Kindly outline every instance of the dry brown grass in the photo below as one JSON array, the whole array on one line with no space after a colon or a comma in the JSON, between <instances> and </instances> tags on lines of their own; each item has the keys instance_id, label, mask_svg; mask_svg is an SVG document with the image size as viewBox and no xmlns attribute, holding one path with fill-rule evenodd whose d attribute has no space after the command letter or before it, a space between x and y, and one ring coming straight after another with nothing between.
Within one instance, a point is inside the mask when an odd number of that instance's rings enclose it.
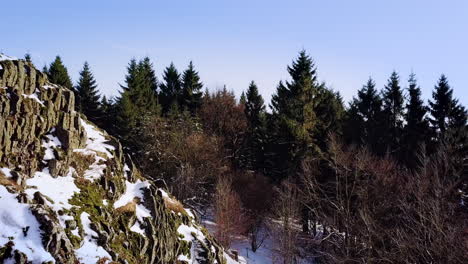
<instances>
[{"instance_id":1,"label":"dry brown grass","mask_svg":"<svg viewBox=\"0 0 468 264\"><path fill-rule=\"evenodd\" d=\"M141 202L139 198L134 198L132 202L130 202L123 206L116 209L118 213L134 213L136 210L136 205Z\"/></svg>"},{"instance_id":2,"label":"dry brown grass","mask_svg":"<svg viewBox=\"0 0 468 264\"><path fill-rule=\"evenodd\" d=\"M95 159L95 155L86 155L82 153L78 152L73 152L72 157L72 161L71 166L75 168L77 174L81 177L83 176L85 171L94 163Z\"/></svg>"},{"instance_id":3,"label":"dry brown grass","mask_svg":"<svg viewBox=\"0 0 468 264\"><path fill-rule=\"evenodd\" d=\"M21 186L16 183L13 179L9 178L7 178L0 170L0 185L9 186L10 186L18 190L22 189Z\"/></svg>"},{"instance_id":4,"label":"dry brown grass","mask_svg":"<svg viewBox=\"0 0 468 264\"><path fill-rule=\"evenodd\" d=\"M163 198L165 206L170 210L176 213L187 214L183 206L179 201L168 197L165 197Z\"/></svg>"}]
</instances>

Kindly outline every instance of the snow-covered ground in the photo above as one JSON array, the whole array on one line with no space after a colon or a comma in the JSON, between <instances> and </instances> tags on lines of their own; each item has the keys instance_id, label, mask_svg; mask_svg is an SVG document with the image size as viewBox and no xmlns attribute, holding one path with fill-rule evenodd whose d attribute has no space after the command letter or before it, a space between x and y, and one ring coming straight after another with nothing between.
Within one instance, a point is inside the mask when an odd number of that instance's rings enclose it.
<instances>
[{"instance_id":1,"label":"snow-covered ground","mask_svg":"<svg viewBox=\"0 0 468 264\"><path fill-rule=\"evenodd\" d=\"M231 244L230 249L238 252L239 256L239 263L244 264L262 264L283 263L278 254L274 231L273 233L270 228L281 224L278 220L268 219L268 227L265 225L259 233L258 238L265 238L259 248L254 252L252 251L249 238L245 236L235 236ZM213 235L216 231L217 225L214 221L213 209L208 209L202 217L202 223ZM297 262L302 264L313 263L305 259L298 259ZM300 230L301 226L298 224L293 227Z\"/></svg>"},{"instance_id":2,"label":"snow-covered ground","mask_svg":"<svg viewBox=\"0 0 468 264\"><path fill-rule=\"evenodd\" d=\"M268 232L265 228L260 235L266 237L261 247L254 252L251 250L250 243L248 238L244 236L235 236L230 249L238 252L239 256L239 263L256 264L268 264L275 263L274 258L274 242L271 235L266 233ZM213 210L209 209L206 214L202 218L202 223L213 235L216 231L217 226L214 221Z\"/></svg>"}]
</instances>

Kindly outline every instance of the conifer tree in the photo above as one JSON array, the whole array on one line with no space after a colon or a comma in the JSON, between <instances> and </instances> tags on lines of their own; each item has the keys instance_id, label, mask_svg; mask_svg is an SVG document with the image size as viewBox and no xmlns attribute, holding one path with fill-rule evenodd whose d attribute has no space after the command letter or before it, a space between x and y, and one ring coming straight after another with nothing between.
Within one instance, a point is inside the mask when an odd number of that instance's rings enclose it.
<instances>
[{"instance_id":1,"label":"conifer tree","mask_svg":"<svg viewBox=\"0 0 468 264\"><path fill-rule=\"evenodd\" d=\"M247 101L247 100L244 90L241 94L239 102L241 105L245 105Z\"/></svg>"},{"instance_id":2,"label":"conifer tree","mask_svg":"<svg viewBox=\"0 0 468 264\"><path fill-rule=\"evenodd\" d=\"M164 71L163 77L164 81L160 86L161 93L160 94L160 100L162 107L163 111L166 115L169 111L173 112L178 110L180 104L181 90L182 85L181 81L181 77L173 63L171 63L169 67L167 67Z\"/></svg>"},{"instance_id":3,"label":"conifer tree","mask_svg":"<svg viewBox=\"0 0 468 264\"><path fill-rule=\"evenodd\" d=\"M359 108L359 103L360 103L359 99L354 97L350 103L348 108L345 113L344 120L344 125L343 129L344 137L345 142L350 145L363 145L365 137L364 136L364 120L360 113Z\"/></svg>"},{"instance_id":4,"label":"conifer tree","mask_svg":"<svg viewBox=\"0 0 468 264\"><path fill-rule=\"evenodd\" d=\"M116 135L117 131L116 130L116 117L117 115L116 106L113 98L109 99L104 95L100 103L101 107L101 111L102 117L99 123L100 123L101 127L108 132L113 135Z\"/></svg>"},{"instance_id":5,"label":"conifer tree","mask_svg":"<svg viewBox=\"0 0 468 264\"><path fill-rule=\"evenodd\" d=\"M26 61L26 62L30 62L31 64L32 60L31 55L28 53L26 53L24 57Z\"/></svg>"},{"instance_id":6,"label":"conifer tree","mask_svg":"<svg viewBox=\"0 0 468 264\"><path fill-rule=\"evenodd\" d=\"M415 168L417 164L417 157L421 144L427 145L430 141L429 122L426 116L428 110L421 98L421 89L418 87L416 78L414 74L410 74L408 92L409 97L406 109L405 117L406 123L403 134L404 136L403 147L405 148L404 157L405 163L411 168Z\"/></svg>"},{"instance_id":7,"label":"conifer tree","mask_svg":"<svg viewBox=\"0 0 468 264\"><path fill-rule=\"evenodd\" d=\"M264 101L262 97L259 93L258 88L253 80L250 84L246 94L245 111L246 116L250 126L254 128L260 126L263 112L264 114L265 108Z\"/></svg>"},{"instance_id":8,"label":"conifer tree","mask_svg":"<svg viewBox=\"0 0 468 264\"><path fill-rule=\"evenodd\" d=\"M67 88L72 89L73 89L73 87L70 76L69 76L67 68L64 65L62 61L60 56L56 56L55 60L50 65L47 71L47 74L50 82L55 83L53 84L61 85Z\"/></svg>"},{"instance_id":9,"label":"conifer tree","mask_svg":"<svg viewBox=\"0 0 468 264\"><path fill-rule=\"evenodd\" d=\"M460 105L457 99L453 98L453 91L449 84L445 75L442 75L439 80L432 95L433 100L429 101L430 111L432 117L430 121L437 136L437 142L439 147L442 146L447 157L450 157L446 166L449 173L454 178L458 178L464 175L468 172L468 166L466 162L466 158L468 155L468 134L467 119L468 113L464 106Z\"/></svg>"},{"instance_id":10,"label":"conifer tree","mask_svg":"<svg viewBox=\"0 0 468 264\"><path fill-rule=\"evenodd\" d=\"M201 90L203 86L203 82L200 82L200 78L197 71L195 71L192 61L190 62L187 69L183 72L182 79L182 86L181 105L181 109L190 111L190 113L195 114L200 107L202 103L202 92Z\"/></svg>"},{"instance_id":11,"label":"conifer tree","mask_svg":"<svg viewBox=\"0 0 468 264\"><path fill-rule=\"evenodd\" d=\"M384 135L384 143L387 151L396 155L401 142L401 137L403 125L403 116L404 102L403 93L399 83L399 77L397 73L393 71L382 93L383 105L383 114L384 118L383 123L383 131L388 131Z\"/></svg>"},{"instance_id":12,"label":"conifer tree","mask_svg":"<svg viewBox=\"0 0 468 264\"><path fill-rule=\"evenodd\" d=\"M276 163L282 166L277 169L280 174L289 173L287 174L295 173L299 168L301 161L307 153L319 153L317 145L313 142L313 132L317 123L314 108L314 104L313 100L317 92L317 79L315 66L311 58L307 55L305 51L301 51L297 59L287 68L292 80L291 82L280 82L277 88L276 94L273 95L271 104L275 129L275 155L277 159Z\"/></svg>"},{"instance_id":13,"label":"conifer tree","mask_svg":"<svg viewBox=\"0 0 468 264\"><path fill-rule=\"evenodd\" d=\"M139 113L154 114L159 114L159 106L157 98L157 92L158 82L153 67L153 65L148 57L146 57L139 62L137 69L137 85L131 94L132 101L138 109Z\"/></svg>"},{"instance_id":14,"label":"conifer tree","mask_svg":"<svg viewBox=\"0 0 468 264\"><path fill-rule=\"evenodd\" d=\"M145 120L145 118L151 115L158 115L160 111L156 92L157 84L157 80L149 58L145 58L137 63L135 59L131 60L127 68L127 74L125 80L126 84L125 86L121 85L123 91L117 101L117 121L120 132L119 133L120 136L124 141L128 145L135 147L139 141L138 141L137 137L139 129Z\"/></svg>"},{"instance_id":15,"label":"conifer tree","mask_svg":"<svg viewBox=\"0 0 468 264\"><path fill-rule=\"evenodd\" d=\"M440 139L447 129L448 124L447 122L451 111L453 107L453 91L448 83L446 76L442 74L432 94L433 100L429 102L430 108L430 112L432 117L430 121L434 129L439 136Z\"/></svg>"},{"instance_id":16,"label":"conifer tree","mask_svg":"<svg viewBox=\"0 0 468 264\"><path fill-rule=\"evenodd\" d=\"M75 88L76 94L76 101L75 106L78 111L86 115L89 120L96 123L102 118L102 113L100 107L100 96L98 93L96 81L89 67L88 62L85 62L83 68L78 75L80 75L79 80Z\"/></svg>"},{"instance_id":17,"label":"conifer tree","mask_svg":"<svg viewBox=\"0 0 468 264\"><path fill-rule=\"evenodd\" d=\"M361 125L361 134L360 132L361 139L357 143L363 144L369 147L372 152L379 154L383 154L384 150L382 148L382 134L383 134L381 121L382 117L382 100L378 92L375 87L375 83L371 77L368 81L358 92L358 95L354 103L359 117L353 117L352 120L359 119L359 121L356 125Z\"/></svg>"},{"instance_id":18,"label":"conifer tree","mask_svg":"<svg viewBox=\"0 0 468 264\"><path fill-rule=\"evenodd\" d=\"M244 110L247 119L248 125L245 148L246 162L246 167L257 170L263 168L265 135L266 134L265 127L265 107L263 97L259 94L258 87L253 80L250 84L246 94L242 93L245 97Z\"/></svg>"},{"instance_id":19,"label":"conifer tree","mask_svg":"<svg viewBox=\"0 0 468 264\"><path fill-rule=\"evenodd\" d=\"M341 95L339 93L332 90L327 87L324 82L317 87L317 94L314 100L314 111L316 115L317 119L317 123L316 128L314 134L314 140L318 145L323 152L328 149L328 138L330 133L333 133L337 135L342 135L344 112L345 112Z\"/></svg>"}]
</instances>

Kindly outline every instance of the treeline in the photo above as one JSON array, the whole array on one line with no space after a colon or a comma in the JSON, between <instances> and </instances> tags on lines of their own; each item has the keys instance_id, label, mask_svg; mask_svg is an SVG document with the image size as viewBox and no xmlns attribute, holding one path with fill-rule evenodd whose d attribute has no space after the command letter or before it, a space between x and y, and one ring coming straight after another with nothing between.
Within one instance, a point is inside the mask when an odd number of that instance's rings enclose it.
<instances>
[{"instance_id":1,"label":"treeline","mask_svg":"<svg viewBox=\"0 0 468 264\"><path fill-rule=\"evenodd\" d=\"M157 79L153 65L149 58L129 61L124 83L119 87L120 94L114 98L101 97L89 66L86 62L74 87L60 57L44 69L51 81L75 90L77 110L121 140L147 176L163 180L178 198L198 208L202 208L211 203L215 205L217 220L221 230L217 237L228 247L233 227L250 235L253 249L258 247L259 230L269 215L281 219L279 251L285 263L294 263L303 252L296 248L299 243L287 241L297 239L290 217L301 219L302 232L313 235L305 246L317 262L379 262L386 261L420 263L455 263L464 257L463 239L454 237L455 232L465 229L466 207L460 206L460 194L467 190L468 162L468 143L467 110L454 96L446 75L441 75L432 92L432 98L425 104L415 75L411 74L406 82L394 71L380 91L371 77L346 106L340 94L318 80L316 67L311 57L302 50L287 69L291 79L279 82L268 109L255 82L251 82L238 101L228 89L201 92L204 86L192 62L181 74L172 63L163 71L163 80ZM428 208L426 203L440 203L437 208ZM389 230L398 232L398 237L391 237ZM404 235L416 237L413 242ZM229 227L223 234L223 226Z\"/></svg>"}]
</instances>

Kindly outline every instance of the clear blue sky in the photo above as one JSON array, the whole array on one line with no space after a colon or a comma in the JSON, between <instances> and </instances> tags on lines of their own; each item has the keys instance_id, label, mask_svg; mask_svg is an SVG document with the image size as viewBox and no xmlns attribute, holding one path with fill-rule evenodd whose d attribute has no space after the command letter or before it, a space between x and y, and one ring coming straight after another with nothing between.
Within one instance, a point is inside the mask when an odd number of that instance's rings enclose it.
<instances>
[{"instance_id":1,"label":"clear blue sky","mask_svg":"<svg viewBox=\"0 0 468 264\"><path fill-rule=\"evenodd\" d=\"M189 60L193 60L206 86L212 90L225 84L239 95L248 85L254 79L268 102L279 80L288 78L286 67L302 48L306 49L314 59L318 67L319 79L325 81L349 100L371 75L375 79L379 88L383 87L392 70L398 71L404 83L412 70L416 73L426 99L430 97L433 87L441 73L446 73L456 95L464 105L468 105L468 1L397 0L389 1L364 0L344 1L297 1L253 0L221 1L217 0L175 1L45 1L6 1L1 4L0 51L8 55L21 57L27 52L31 53L34 62L39 68L53 60L56 54L60 53L75 82L84 61L89 61L103 95L116 95L125 74L125 67L131 58L148 56L153 60L159 79L164 69L172 60L180 71L185 68Z\"/></svg>"}]
</instances>

